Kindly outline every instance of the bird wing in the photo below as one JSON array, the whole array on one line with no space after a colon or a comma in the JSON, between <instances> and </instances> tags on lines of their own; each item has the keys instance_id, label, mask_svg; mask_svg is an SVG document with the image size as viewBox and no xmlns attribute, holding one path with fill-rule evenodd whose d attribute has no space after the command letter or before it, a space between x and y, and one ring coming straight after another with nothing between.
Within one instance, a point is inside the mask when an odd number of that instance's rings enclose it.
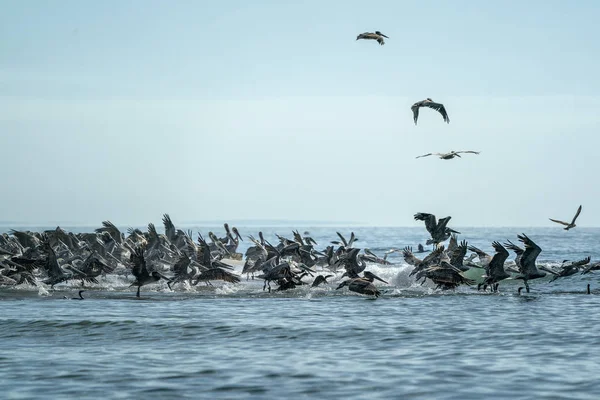
<instances>
[{"instance_id":1,"label":"bird wing","mask_svg":"<svg viewBox=\"0 0 600 400\"><path fill-rule=\"evenodd\" d=\"M120 243L122 242L121 238L121 234L119 230L112 222L108 221L103 221L102 223L103 227L102 228L98 228L94 231L98 233L107 232L108 232L114 240Z\"/></svg>"},{"instance_id":2,"label":"bird wing","mask_svg":"<svg viewBox=\"0 0 600 400\"><path fill-rule=\"evenodd\" d=\"M591 259L591 257L589 256L585 258L574 262L570 265L573 267L578 267L586 265L590 263Z\"/></svg>"},{"instance_id":3,"label":"bird wing","mask_svg":"<svg viewBox=\"0 0 600 400\"><path fill-rule=\"evenodd\" d=\"M407 264L415 266L422 262L422 260L418 258L413 255L412 250L409 246L406 246L403 250L403 256L404 260Z\"/></svg>"},{"instance_id":4,"label":"bird wing","mask_svg":"<svg viewBox=\"0 0 600 400\"><path fill-rule=\"evenodd\" d=\"M436 228L436 230L440 232L444 232L448 223L451 218L451 216L450 216L443 218L439 219Z\"/></svg>"},{"instance_id":5,"label":"bird wing","mask_svg":"<svg viewBox=\"0 0 600 400\"><path fill-rule=\"evenodd\" d=\"M530 239L524 234L518 236L519 240L525 244L525 250L522 256L521 261L521 266L524 268L531 267L535 268L535 261L542 250L537 244Z\"/></svg>"},{"instance_id":6,"label":"bird wing","mask_svg":"<svg viewBox=\"0 0 600 400\"><path fill-rule=\"evenodd\" d=\"M580 205L571 223L571 224L575 224L575 222L581 212L582 208L582 206Z\"/></svg>"},{"instance_id":7,"label":"bird wing","mask_svg":"<svg viewBox=\"0 0 600 400\"><path fill-rule=\"evenodd\" d=\"M512 250L518 255L522 254L524 251L523 249L518 246L514 244L509 240L508 239L506 243L504 243L504 245L505 247L511 250Z\"/></svg>"},{"instance_id":8,"label":"bird wing","mask_svg":"<svg viewBox=\"0 0 600 400\"><path fill-rule=\"evenodd\" d=\"M415 103L412 107L411 105L411 109L413 113L413 116L415 125L417 125L417 122L419 114L419 107L420 107L419 103Z\"/></svg>"},{"instance_id":9,"label":"bird wing","mask_svg":"<svg viewBox=\"0 0 600 400\"><path fill-rule=\"evenodd\" d=\"M550 218L548 218L552 221L556 223L563 224L561 225L569 226L570 224L566 222Z\"/></svg>"},{"instance_id":10,"label":"bird wing","mask_svg":"<svg viewBox=\"0 0 600 400\"><path fill-rule=\"evenodd\" d=\"M423 157L431 156L433 153L429 153L419 156L416 157L417 159Z\"/></svg>"},{"instance_id":11,"label":"bird wing","mask_svg":"<svg viewBox=\"0 0 600 400\"><path fill-rule=\"evenodd\" d=\"M426 230L432 235L433 235L435 231L437 226L436 219L435 215L426 213L418 213L414 215L414 219L424 221L425 223Z\"/></svg>"},{"instance_id":12,"label":"bird wing","mask_svg":"<svg viewBox=\"0 0 600 400\"><path fill-rule=\"evenodd\" d=\"M346 247L348 246L348 242L346 240L340 232L336 232L337 234L340 238L344 246Z\"/></svg>"},{"instance_id":13,"label":"bird wing","mask_svg":"<svg viewBox=\"0 0 600 400\"><path fill-rule=\"evenodd\" d=\"M142 275L148 275L148 271L146 265L144 257L144 248L138 247L131 256L133 262L132 273L135 277L139 279Z\"/></svg>"},{"instance_id":14,"label":"bird wing","mask_svg":"<svg viewBox=\"0 0 600 400\"><path fill-rule=\"evenodd\" d=\"M480 154L480 152L476 151L457 151L455 152L456 154L461 153L467 153L476 154Z\"/></svg>"},{"instance_id":15,"label":"bird wing","mask_svg":"<svg viewBox=\"0 0 600 400\"><path fill-rule=\"evenodd\" d=\"M355 232L351 232L351 235L347 245L348 247L352 247L353 244L357 239L354 233Z\"/></svg>"},{"instance_id":16,"label":"bird wing","mask_svg":"<svg viewBox=\"0 0 600 400\"><path fill-rule=\"evenodd\" d=\"M498 242L494 241L492 245L496 251L490 262L488 266L489 276L496 276L500 274L504 271L504 264L509 255L508 251Z\"/></svg>"},{"instance_id":17,"label":"bird wing","mask_svg":"<svg viewBox=\"0 0 600 400\"><path fill-rule=\"evenodd\" d=\"M489 255L485 252L478 248L474 246L469 246L468 249L469 250L477 254L481 261L483 261L482 259L489 257Z\"/></svg>"},{"instance_id":18,"label":"bird wing","mask_svg":"<svg viewBox=\"0 0 600 400\"><path fill-rule=\"evenodd\" d=\"M439 112L442 116L445 122L449 123L449 118L447 113L443 104L434 102L427 102L423 105L429 108L431 108Z\"/></svg>"}]
</instances>

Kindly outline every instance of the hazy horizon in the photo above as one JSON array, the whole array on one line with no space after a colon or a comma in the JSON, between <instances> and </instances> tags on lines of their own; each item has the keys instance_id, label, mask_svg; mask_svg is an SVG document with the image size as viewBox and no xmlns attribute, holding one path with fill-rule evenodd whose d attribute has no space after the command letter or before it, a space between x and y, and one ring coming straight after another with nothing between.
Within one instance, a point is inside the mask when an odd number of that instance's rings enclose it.
<instances>
[{"instance_id":1,"label":"hazy horizon","mask_svg":"<svg viewBox=\"0 0 600 400\"><path fill-rule=\"evenodd\" d=\"M600 82L595 71L600 59L599 28L600 3L585 0L572 4L556 1L483 3L464 0L429 4L406 1L380 1L376 5L355 1L225 1L220 3L148 0L89 2L69 1L5 2L0 21L0 29L6 39L0 46L0 142L4 195L0 201L0 219L34 225L43 223L97 226L107 219L119 225L159 224L163 213L169 213L174 221L307 220L342 225L352 220L363 226L423 226L412 218L417 211L452 217L450 227L557 227L548 218L570 221L580 203L583 207L577 226L600 227L600 209L594 162L600 143ZM427 96L445 104L451 122L446 125L436 111L424 108L415 127L409 106ZM447 161L431 157L416 159L419 154L473 149L482 153ZM384 47L373 41L355 40L359 33L377 30L389 36Z\"/></svg>"}]
</instances>

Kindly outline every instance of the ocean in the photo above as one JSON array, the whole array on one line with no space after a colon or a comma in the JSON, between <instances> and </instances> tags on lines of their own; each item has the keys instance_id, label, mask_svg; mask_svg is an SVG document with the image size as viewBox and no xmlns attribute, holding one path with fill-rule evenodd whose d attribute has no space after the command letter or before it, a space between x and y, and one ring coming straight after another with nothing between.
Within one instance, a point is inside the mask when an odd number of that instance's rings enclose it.
<instances>
[{"instance_id":1,"label":"ocean","mask_svg":"<svg viewBox=\"0 0 600 400\"><path fill-rule=\"evenodd\" d=\"M561 278L549 284L549 277L530 282L531 293L516 294L523 281L503 280L498 293L478 292L475 286L446 291L435 290L432 284L421 285L408 276L411 269L396 252L389 256L392 266L370 265L366 268L389 282L376 284L383 294L376 300L337 288L341 273L329 279L330 284L313 288L308 285L284 292L263 292L263 281L243 278L239 284L213 282L214 286L176 286L171 291L164 282L142 287L142 298L136 299L131 276L102 276L99 284L86 286L85 301L70 300L80 290L80 282L61 283L55 287L0 287L0 392L3 398L154 398L261 399L272 398L467 399L496 398L527 399L597 399L600 395L600 337L595 330L600 324L600 272ZM524 232L543 249L537 263L550 266L591 256L593 262L600 261L600 228L576 228L568 232L559 228L453 228L461 231L459 238L492 254L491 241L518 241L516 235ZM292 238L292 229L309 232L322 250L340 232L347 238L352 230L358 238L355 247L368 249L381 256L389 249L426 243L425 228L238 226L244 240L237 251L242 252L251 244L246 237L262 231L269 242L278 243L275 233ZM206 234L210 230L223 237L223 227L181 227ZM96 227L64 227L67 231L90 232ZM476 278L484 272L475 268L466 274ZM1 232L20 226L0 227ZM55 227L30 227L32 231ZM241 262L232 263L239 273ZM591 285L591 295L586 294L587 283Z\"/></svg>"}]
</instances>

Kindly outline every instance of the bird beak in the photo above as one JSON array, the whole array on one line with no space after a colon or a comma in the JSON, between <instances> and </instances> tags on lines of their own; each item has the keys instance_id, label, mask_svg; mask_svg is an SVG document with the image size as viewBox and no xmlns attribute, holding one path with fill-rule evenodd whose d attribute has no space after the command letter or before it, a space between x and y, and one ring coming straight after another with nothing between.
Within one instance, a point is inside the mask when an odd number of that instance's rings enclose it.
<instances>
[{"instance_id":1,"label":"bird beak","mask_svg":"<svg viewBox=\"0 0 600 400\"><path fill-rule=\"evenodd\" d=\"M383 34L380 35L384 37L386 38L390 38L389 37Z\"/></svg>"},{"instance_id":2,"label":"bird beak","mask_svg":"<svg viewBox=\"0 0 600 400\"><path fill-rule=\"evenodd\" d=\"M373 274L373 278L387 284L388 282L384 280Z\"/></svg>"},{"instance_id":3,"label":"bird beak","mask_svg":"<svg viewBox=\"0 0 600 400\"><path fill-rule=\"evenodd\" d=\"M345 286L345 284L347 283L343 282L341 284L340 283L336 289L337 290L338 290Z\"/></svg>"}]
</instances>

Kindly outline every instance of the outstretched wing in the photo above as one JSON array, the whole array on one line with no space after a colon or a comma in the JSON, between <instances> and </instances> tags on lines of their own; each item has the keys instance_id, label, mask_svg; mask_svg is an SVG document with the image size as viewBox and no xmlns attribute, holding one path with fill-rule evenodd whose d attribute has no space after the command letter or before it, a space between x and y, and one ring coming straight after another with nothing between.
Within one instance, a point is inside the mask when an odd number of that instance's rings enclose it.
<instances>
[{"instance_id":1,"label":"outstretched wing","mask_svg":"<svg viewBox=\"0 0 600 400\"><path fill-rule=\"evenodd\" d=\"M504 271L504 264L509 255L508 251L498 242L494 241L492 244L496 252L489 263L488 268L490 276L497 276Z\"/></svg>"},{"instance_id":2,"label":"outstretched wing","mask_svg":"<svg viewBox=\"0 0 600 400\"><path fill-rule=\"evenodd\" d=\"M557 223L567 226L571 224L568 223L563 221L557 220L550 218L548 218L552 221L556 223Z\"/></svg>"},{"instance_id":3,"label":"outstretched wing","mask_svg":"<svg viewBox=\"0 0 600 400\"><path fill-rule=\"evenodd\" d=\"M571 223L574 224L575 224L575 222L581 212L582 208L582 206L580 205Z\"/></svg>"},{"instance_id":4,"label":"outstretched wing","mask_svg":"<svg viewBox=\"0 0 600 400\"><path fill-rule=\"evenodd\" d=\"M430 156L434 153L428 153L420 156L415 157L418 159L419 158Z\"/></svg>"},{"instance_id":5,"label":"outstretched wing","mask_svg":"<svg viewBox=\"0 0 600 400\"><path fill-rule=\"evenodd\" d=\"M522 256L521 261L522 266L534 265L535 261L542 250L539 246L524 234L520 234L522 235L517 235L518 239L525 244L525 250Z\"/></svg>"},{"instance_id":6,"label":"outstretched wing","mask_svg":"<svg viewBox=\"0 0 600 400\"><path fill-rule=\"evenodd\" d=\"M411 107L412 113L413 111L413 116L415 125L417 125L417 122L419 114L419 109L420 105L417 103L416 103Z\"/></svg>"},{"instance_id":7,"label":"outstretched wing","mask_svg":"<svg viewBox=\"0 0 600 400\"><path fill-rule=\"evenodd\" d=\"M437 227L436 219L435 215L427 213L418 213L414 215L414 219L424 221L426 229L429 233L433 235Z\"/></svg>"},{"instance_id":8,"label":"outstretched wing","mask_svg":"<svg viewBox=\"0 0 600 400\"><path fill-rule=\"evenodd\" d=\"M423 104L425 106L433 109L437 111L442 115L444 122L450 123L449 122L449 118L446 110L443 104L434 102L425 102L427 103Z\"/></svg>"},{"instance_id":9,"label":"outstretched wing","mask_svg":"<svg viewBox=\"0 0 600 400\"><path fill-rule=\"evenodd\" d=\"M476 154L480 154L480 152L476 151L457 151L455 152L456 154L461 153L467 153Z\"/></svg>"},{"instance_id":10,"label":"outstretched wing","mask_svg":"<svg viewBox=\"0 0 600 400\"><path fill-rule=\"evenodd\" d=\"M165 230L165 234L170 241L174 241L176 237L176 229L169 215L168 214L164 214L162 219L164 226Z\"/></svg>"}]
</instances>

